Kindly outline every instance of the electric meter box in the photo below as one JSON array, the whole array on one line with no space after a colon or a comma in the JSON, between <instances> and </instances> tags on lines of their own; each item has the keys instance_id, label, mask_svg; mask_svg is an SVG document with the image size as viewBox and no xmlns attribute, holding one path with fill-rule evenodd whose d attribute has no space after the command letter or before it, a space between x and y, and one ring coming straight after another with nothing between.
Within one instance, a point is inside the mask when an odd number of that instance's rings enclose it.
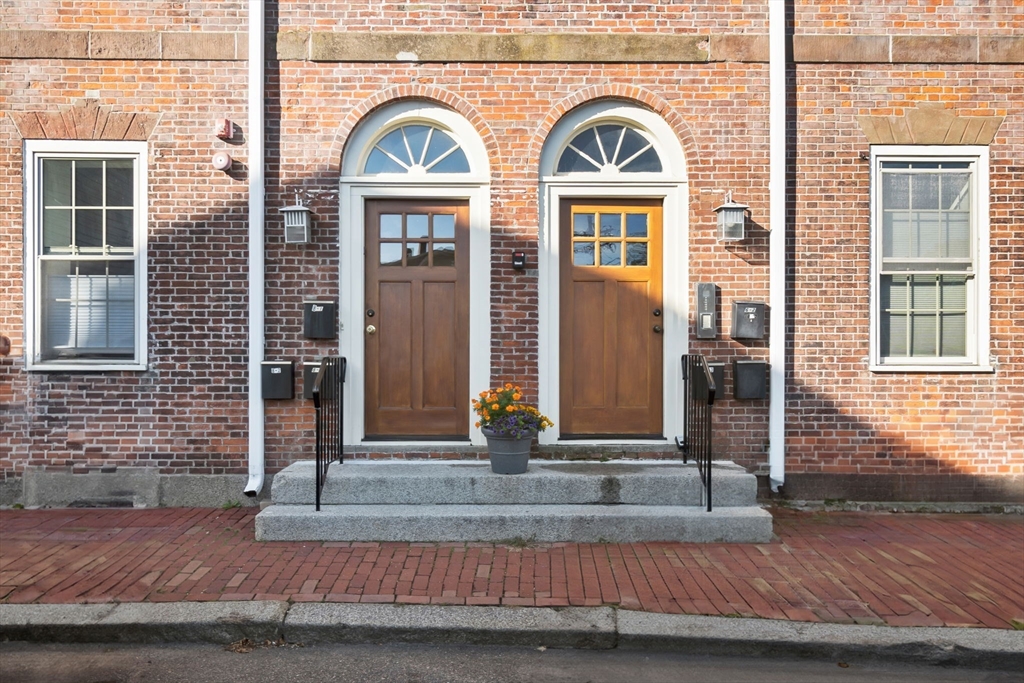
<instances>
[{"instance_id":1,"label":"electric meter box","mask_svg":"<svg viewBox=\"0 0 1024 683\"><path fill-rule=\"evenodd\" d=\"M765 303L756 301L733 301L732 314L731 339L763 339L765 334Z\"/></svg>"},{"instance_id":2,"label":"electric meter box","mask_svg":"<svg viewBox=\"0 0 1024 683\"><path fill-rule=\"evenodd\" d=\"M262 399L294 399L294 361L263 361L261 365Z\"/></svg>"},{"instance_id":3,"label":"electric meter box","mask_svg":"<svg viewBox=\"0 0 1024 683\"><path fill-rule=\"evenodd\" d=\"M337 304L333 301L317 300L303 302L303 334L305 338L320 339L337 339Z\"/></svg>"},{"instance_id":4,"label":"electric meter box","mask_svg":"<svg viewBox=\"0 0 1024 683\"><path fill-rule=\"evenodd\" d=\"M767 395L767 372L768 364L763 361L741 360L733 360L733 395L735 399L765 399Z\"/></svg>"}]
</instances>

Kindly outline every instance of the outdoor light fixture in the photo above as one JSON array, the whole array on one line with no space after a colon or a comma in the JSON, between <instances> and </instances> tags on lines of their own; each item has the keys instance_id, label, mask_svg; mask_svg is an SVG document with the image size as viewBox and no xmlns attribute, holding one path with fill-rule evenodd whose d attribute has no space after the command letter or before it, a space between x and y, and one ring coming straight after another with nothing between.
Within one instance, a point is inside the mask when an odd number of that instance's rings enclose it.
<instances>
[{"instance_id":1,"label":"outdoor light fixture","mask_svg":"<svg viewBox=\"0 0 1024 683\"><path fill-rule=\"evenodd\" d=\"M284 207L280 210L284 214L285 244L304 244L310 242L311 238L311 213L309 208L297 204L292 206Z\"/></svg>"},{"instance_id":2,"label":"outdoor light fixture","mask_svg":"<svg viewBox=\"0 0 1024 683\"><path fill-rule=\"evenodd\" d=\"M740 241L744 239L745 233L746 211L749 207L743 204L733 202L731 192L727 192L724 203L713 210L717 213L718 240L724 242Z\"/></svg>"}]
</instances>

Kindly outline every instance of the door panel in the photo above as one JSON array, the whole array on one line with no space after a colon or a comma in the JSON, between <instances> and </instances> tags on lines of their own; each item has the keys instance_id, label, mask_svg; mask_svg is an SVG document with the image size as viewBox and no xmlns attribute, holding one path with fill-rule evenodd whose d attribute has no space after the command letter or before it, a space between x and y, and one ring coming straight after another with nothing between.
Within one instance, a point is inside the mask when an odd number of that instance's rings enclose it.
<instances>
[{"instance_id":1,"label":"door panel","mask_svg":"<svg viewBox=\"0 0 1024 683\"><path fill-rule=\"evenodd\" d=\"M366 351L365 432L368 439L468 439L469 414L468 359L469 352L468 203L455 201L378 200L366 202L366 289L364 342Z\"/></svg>"},{"instance_id":2,"label":"door panel","mask_svg":"<svg viewBox=\"0 0 1024 683\"><path fill-rule=\"evenodd\" d=\"M563 200L560 210L561 295L560 356L561 437L566 438L662 438L662 359L663 349L661 219L661 201L651 200Z\"/></svg>"}]
</instances>

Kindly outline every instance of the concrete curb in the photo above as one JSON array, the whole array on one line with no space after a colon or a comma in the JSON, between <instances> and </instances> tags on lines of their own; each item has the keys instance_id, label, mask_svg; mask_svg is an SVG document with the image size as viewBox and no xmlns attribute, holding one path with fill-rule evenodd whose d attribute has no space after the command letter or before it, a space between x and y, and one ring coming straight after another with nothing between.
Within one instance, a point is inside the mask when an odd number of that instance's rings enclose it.
<instances>
[{"instance_id":1,"label":"concrete curb","mask_svg":"<svg viewBox=\"0 0 1024 683\"><path fill-rule=\"evenodd\" d=\"M370 643L389 642L492 645L594 649L666 650L711 655L810 658L850 661L873 659L997 670L1020 671L1024 666L1024 632L981 628L899 628L646 613L603 607L579 608L482 607L387 604L260 602L125 603L96 605L0 605L0 639L45 642L199 642L225 644L245 638L258 642L283 638L292 643Z\"/></svg>"}]
</instances>

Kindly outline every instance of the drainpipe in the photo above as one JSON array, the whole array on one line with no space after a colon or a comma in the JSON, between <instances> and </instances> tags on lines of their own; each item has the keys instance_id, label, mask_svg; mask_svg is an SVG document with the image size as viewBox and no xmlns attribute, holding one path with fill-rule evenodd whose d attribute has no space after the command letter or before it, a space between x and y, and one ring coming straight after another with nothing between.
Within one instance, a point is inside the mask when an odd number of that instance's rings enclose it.
<instances>
[{"instance_id":1,"label":"drainpipe","mask_svg":"<svg viewBox=\"0 0 1024 683\"><path fill-rule=\"evenodd\" d=\"M248 386L249 479L244 490L245 495L255 497L262 489L265 475L264 430L264 405L261 388L261 362L264 356L264 222L265 206L264 183L264 13L263 0L248 0L248 83L249 181L248 193L249 239L248 262L249 335Z\"/></svg>"},{"instance_id":2,"label":"drainpipe","mask_svg":"<svg viewBox=\"0 0 1024 683\"><path fill-rule=\"evenodd\" d=\"M771 317L769 340L770 356L769 444L769 478L772 491L778 492L785 480L785 396L786 342L785 332L787 316L786 287L786 143L786 0L768 0L769 7L770 89L770 168L769 189L770 193L769 222L771 227L769 247L770 268L769 298Z\"/></svg>"}]
</instances>

